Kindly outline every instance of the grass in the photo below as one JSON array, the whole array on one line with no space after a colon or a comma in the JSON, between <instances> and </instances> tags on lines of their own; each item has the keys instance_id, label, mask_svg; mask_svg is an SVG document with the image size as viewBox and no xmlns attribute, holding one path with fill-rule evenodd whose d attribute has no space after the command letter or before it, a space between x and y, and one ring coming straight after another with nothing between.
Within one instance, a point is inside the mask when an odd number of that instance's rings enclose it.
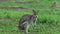
<instances>
[{"instance_id":1,"label":"grass","mask_svg":"<svg viewBox=\"0 0 60 34\"><path fill-rule=\"evenodd\" d=\"M10 1L4 2L0 2L0 6L11 7L21 7L28 8L31 10L10 10L4 9L0 9L0 18L12 18L16 20L13 20L9 19L11 20L7 19L0 19L0 34L24 34L24 32L20 31L22 32L17 32L18 28L18 22L21 17L26 14L32 14L32 10L31 9L36 9L39 10L37 23L36 27L33 29L31 25L29 28L29 32L32 34L60 34L60 13L59 15L60 11L60 8L58 7L52 7L50 6L51 4L54 0L49 0L51 1L45 0L41 1L43 0L23 0L25 1L21 0L12 0ZM28 2L33 1L33 2L29 4L30 3L23 4L25 3L19 4L15 3L15 1L26 2ZM56 0L56 2L60 5L60 4L59 4L60 0Z\"/></svg>"}]
</instances>

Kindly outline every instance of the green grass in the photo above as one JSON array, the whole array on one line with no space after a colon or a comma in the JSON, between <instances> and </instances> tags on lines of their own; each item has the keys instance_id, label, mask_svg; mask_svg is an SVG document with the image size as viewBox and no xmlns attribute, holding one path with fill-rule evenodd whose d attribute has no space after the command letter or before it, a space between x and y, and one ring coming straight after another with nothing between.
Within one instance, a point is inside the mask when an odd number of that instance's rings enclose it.
<instances>
[{"instance_id":1,"label":"green grass","mask_svg":"<svg viewBox=\"0 0 60 34\"><path fill-rule=\"evenodd\" d=\"M58 7L59 8L55 7L52 7L50 6L51 4L54 0L49 0L51 1L45 0L13 0L5 2L0 2L0 6L11 7L22 7L30 9L30 10L10 10L4 9L0 9L0 18L12 18L16 20L9 20L7 19L3 20L5 19L0 19L0 34L24 34L24 32L20 31L22 32L17 32L18 28L18 22L21 17L26 14L32 14L32 10L31 9L35 9L39 10L37 23L36 27L33 29L31 25L29 28L29 32L32 34L60 34L60 8ZM32 3L20 4L15 3L15 1L26 2L34 1ZM60 0L56 0L56 1L60 6L59 2L60 4ZM41 10L40 11L40 9L41 9ZM47 11L47 9L48 9L48 10Z\"/></svg>"}]
</instances>

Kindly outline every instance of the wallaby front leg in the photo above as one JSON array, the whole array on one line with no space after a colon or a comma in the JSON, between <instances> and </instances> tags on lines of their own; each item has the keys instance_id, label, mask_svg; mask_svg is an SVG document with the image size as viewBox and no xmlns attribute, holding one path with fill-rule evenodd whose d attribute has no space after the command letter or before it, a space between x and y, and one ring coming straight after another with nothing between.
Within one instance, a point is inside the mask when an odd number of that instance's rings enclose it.
<instances>
[{"instance_id":1,"label":"wallaby front leg","mask_svg":"<svg viewBox=\"0 0 60 34\"><path fill-rule=\"evenodd\" d=\"M37 19L37 17L35 21L34 20L35 24L36 26Z\"/></svg>"},{"instance_id":2,"label":"wallaby front leg","mask_svg":"<svg viewBox=\"0 0 60 34\"><path fill-rule=\"evenodd\" d=\"M36 22L35 20L34 26L36 26Z\"/></svg>"},{"instance_id":3,"label":"wallaby front leg","mask_svg":"<svg viewBox=\"0 0 60 34\"><path fill-rule=\"evenodd\" d=\"M34 19L32 24L33 28L33 30L36 25L37 17L35 21Z\"/></svg>"},{"instance_id":4,"label":"wallaby front leg","mask_svg":"<svg viewBox=\"0 0 60 34\"><path fill-rule=\"evenodd\" d=\"M34 20L32 24L33 24L34 28L36 26L36 22L37 20L38 19Z\"/></svg>"}]
</instances>

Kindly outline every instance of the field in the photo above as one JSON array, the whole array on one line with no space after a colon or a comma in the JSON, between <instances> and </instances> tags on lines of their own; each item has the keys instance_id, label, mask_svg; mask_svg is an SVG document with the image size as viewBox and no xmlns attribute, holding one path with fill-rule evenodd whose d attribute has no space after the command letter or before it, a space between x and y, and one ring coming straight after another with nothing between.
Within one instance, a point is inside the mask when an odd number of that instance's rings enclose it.
<instances>
[{"instance_id":1,"label":"field","mask_svg":"<svg viewBox=\"0 0 60 34\"><path fill-rule=\"evenodd\" d=\"M26 14L33 14L32 10L34 9L39 10L37 23L36 27L33 29L31 25L29 28L29 30L30 34L60 34L60 3L59 5L60 1L60 0L0 0L0 34L23 34L25 33L21 31L21 32L16 31L18 30L18 22L21 17ZM55 7L51 7L51 6L54 1L57 2L57 6Z\"/></svg>"}]
</instances>

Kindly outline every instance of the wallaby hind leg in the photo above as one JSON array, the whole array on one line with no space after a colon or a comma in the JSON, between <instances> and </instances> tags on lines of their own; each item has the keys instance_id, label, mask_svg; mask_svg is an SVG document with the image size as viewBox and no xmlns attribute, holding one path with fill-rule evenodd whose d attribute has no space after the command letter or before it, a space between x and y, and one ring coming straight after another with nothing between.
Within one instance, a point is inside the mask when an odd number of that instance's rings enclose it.
<instances>
[{"instance_id":1,"label":"wallaby hind leg","mask_svg":"<svg viewBox=\"0 0 60 34\"><path fill-rule=\"evenodd\" d=\"M25 34L29 34L28 30L29 26L28 22L27 24L26 22L24 28L25 26L25 31L24 29L25 33Z\"/></svg>"},{"instance_id":2,"label":"wallaby hind leg","mask_svg":"<svg viewBox=\"0 0 60 34\"><path fill-rule=\"evenodd\" d=\"M18 26L18 31L24 30L23 24L22 26Z\"/></svg>"}]
</instances>

